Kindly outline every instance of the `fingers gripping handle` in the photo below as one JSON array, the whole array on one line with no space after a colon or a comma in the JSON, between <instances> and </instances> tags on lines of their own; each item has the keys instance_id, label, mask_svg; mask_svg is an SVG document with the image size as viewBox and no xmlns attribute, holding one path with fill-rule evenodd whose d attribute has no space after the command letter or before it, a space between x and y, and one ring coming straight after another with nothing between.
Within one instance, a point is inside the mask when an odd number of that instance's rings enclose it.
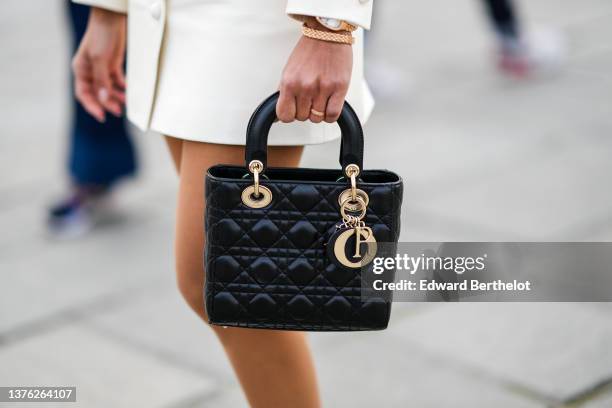
<instances>
[{"instance_id":1,"label":"fingers gripping handle","mask_svg":"<svg viewBox=\"0 0 612 408\"><path fill-rule=\"evenodd\" d=\"M264 100L252 115L247 128L245 160L247 169L252 160L260 160L266 169L267 165L267 142L269 132L276 118L276 107L279 97L279 91ZM349 104L345 102L340 116L338 122L342 135L342 140L339 160L343 170L350 164L356 164L361 170L363 166L363 131L358 116Z\"/></svg>"}]
</instances>

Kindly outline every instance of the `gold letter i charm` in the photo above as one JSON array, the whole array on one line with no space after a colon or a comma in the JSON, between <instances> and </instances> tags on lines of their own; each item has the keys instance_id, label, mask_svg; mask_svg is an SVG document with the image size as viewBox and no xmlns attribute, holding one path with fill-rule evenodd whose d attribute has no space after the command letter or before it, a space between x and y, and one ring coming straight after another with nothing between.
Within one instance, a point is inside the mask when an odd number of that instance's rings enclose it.
<instances>
[{"instance_id":1,"label":"gold letter i charm","mask_svg":"<svg viewBox=\"0 0 612 408\"><path fill-rule=\"evenodd\" d=\"M356 245L354 257L358 259L361 255L360 254L361 234L361 227L358 225L354 227L355 239Z\"/></svg>"}]
</instances>

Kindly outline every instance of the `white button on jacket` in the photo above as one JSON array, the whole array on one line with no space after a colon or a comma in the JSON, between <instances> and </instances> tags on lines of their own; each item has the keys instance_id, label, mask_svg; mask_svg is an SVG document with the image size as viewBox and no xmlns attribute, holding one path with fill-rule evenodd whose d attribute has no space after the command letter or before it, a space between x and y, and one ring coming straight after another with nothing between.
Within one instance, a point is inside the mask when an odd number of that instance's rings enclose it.
<instances>
[{"instance_id":1,"label":"white button on jacket","mask_svg":"<svg viewBox=\"0 0 612 408\"><path fill-rule=\"evenodd\" d=\"M162 12L161 4L160 2L161 0L157 1L155 1L150 7L150 11L151 15L154 19L159 20L161 16Z\"/></svg>"},{"instance_id":2,"label":"white button on jacket","mask_svg":"<svg viewBox=\"0 0 612 408\"><path fill-rule=\"evenodd\" d=\"M373 0L87 0L73 1L128 14L127 97L127 111L129 119L142 129L150 129L182 139L227 144L244 144L245 130L250 114L262 100L277 89L283 68L300 34L300 24L286 14L332 17L345 20L366 28L370 27ZM299 145L326 142L339 136L337 125L305 123L275 124L269 139L270 145ZM355 34L353 77L347 98L364 122L373 108L373 101L363 75L363 33L360 28Z\"/></svg>"}]
</instances>

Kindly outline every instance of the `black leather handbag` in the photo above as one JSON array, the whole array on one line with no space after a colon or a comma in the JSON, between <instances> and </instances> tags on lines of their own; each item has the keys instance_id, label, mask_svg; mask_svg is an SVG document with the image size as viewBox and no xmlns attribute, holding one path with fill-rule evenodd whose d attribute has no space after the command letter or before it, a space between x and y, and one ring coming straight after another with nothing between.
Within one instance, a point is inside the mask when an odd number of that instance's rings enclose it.
<instances>
[{"instance_id":1,"label":"black leather handbag","mask_svg":"<svg viewBox=\"0 0 612 408\"><path fill-rule=\"evenodd\" d=\"M375 257L379 242L397 243L400 229L400 211L403 187L400 176L385 170L363 170L363 133L358 117L347 102L338 121L342 134L340 162L343 169L267 168L267 140L269 131L276 118L275 109L278 98L277 92L264 101L255 111L248 125L246 144L246 167L225 165L211 167L206 176L206 244L205 255L206 275L205 298L209 322L216 325L269 329L329 331L379 330L387 327L391 309L390 293L372 293L363 297L362 275Z\"/></svg>"}]
</instances>

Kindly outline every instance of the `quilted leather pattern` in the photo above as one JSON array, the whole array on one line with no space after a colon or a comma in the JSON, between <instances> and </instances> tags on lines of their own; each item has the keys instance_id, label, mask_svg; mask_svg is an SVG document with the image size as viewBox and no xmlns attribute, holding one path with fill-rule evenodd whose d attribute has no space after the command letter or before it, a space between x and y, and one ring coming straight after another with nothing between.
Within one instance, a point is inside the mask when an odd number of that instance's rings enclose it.
<instances>
[{"instance_id":1,"label":"quilted leather pattern","mask_svg":"<svg viewBox=\"0 0 612 408\"><path fill-rule=\"evenodd\" d=\"M241 203L242 190L253 183L250 179L215 177L213 168L206 177L206 232L207 242L205 258L207 278L205 291L207 312L211 323L220 325L259 328L318 331L340 331L384 329L388 323L392 301L387 298L369 298L363 303L361 296L361 271L343 268L332 263L327 256L325 244L336 223L340 221L338 195L347 188L347 182L274 180L263 180L262 184L271 189L274 199L268 207L261 209L252 209ZM370 200L366 220L378 242L397 242L399 231L402 183L400 178L393 174L395 181L379 183L359 183L359 187L368 193ZM338 171L328 170L334 175L322 179L336 180ZM318 170L318 174L325 175L326 170Z\"/></svg>"}]
</instances>

